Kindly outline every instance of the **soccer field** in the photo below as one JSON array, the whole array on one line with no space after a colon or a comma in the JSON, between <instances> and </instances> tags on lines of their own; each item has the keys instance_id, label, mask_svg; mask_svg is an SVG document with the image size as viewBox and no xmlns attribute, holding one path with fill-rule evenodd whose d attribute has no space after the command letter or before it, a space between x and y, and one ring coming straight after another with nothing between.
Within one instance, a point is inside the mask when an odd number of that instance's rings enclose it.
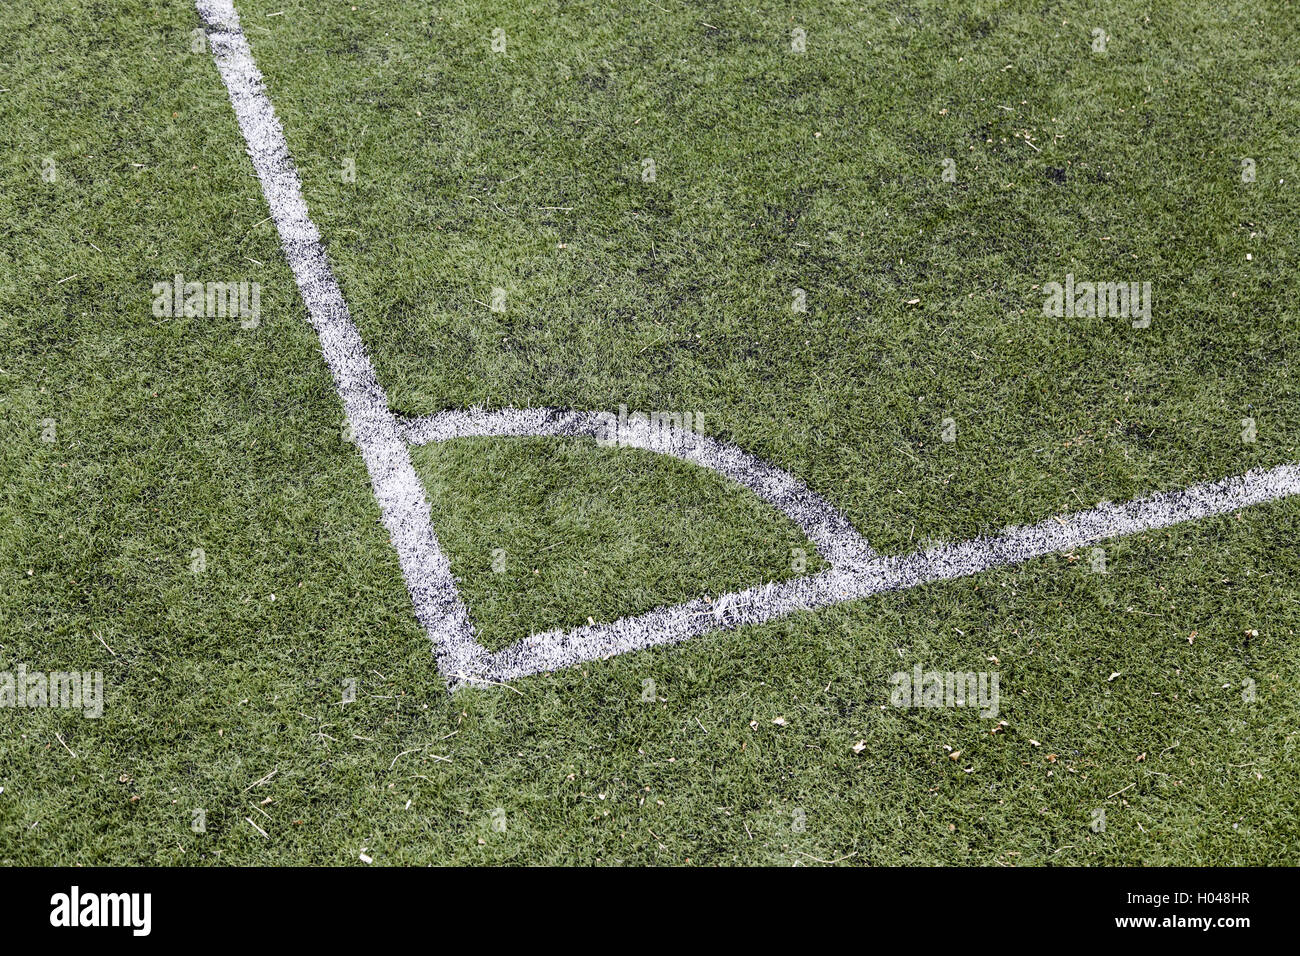
<instances>
[{"instance_id":1,"label":"soccer field","mask_svg":"<svg viewBox=\"0 0 1300 956\"><path fill-rule=\"evenodd\" d=\"M360 4L281 0L56 1L0 7L0 856L5 864L1293 865L1300 862L1300 553L1300 389L1296 383L1300 154L1300 27L1288 3L775 3ZM78 675L81 705L53 700L67 674Z\"/></svg>"}]
</instances>

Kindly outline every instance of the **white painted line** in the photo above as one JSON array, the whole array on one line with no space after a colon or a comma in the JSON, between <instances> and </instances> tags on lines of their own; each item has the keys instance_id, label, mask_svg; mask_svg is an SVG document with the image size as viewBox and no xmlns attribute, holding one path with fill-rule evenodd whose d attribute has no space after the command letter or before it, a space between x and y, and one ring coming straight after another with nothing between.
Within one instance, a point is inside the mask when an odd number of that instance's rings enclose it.
<instances>
[{"instance_id":1,"label":"white painted line","mask_svg":"<svg viewBox=\"0 0 1300 956\"><path fill-rule=\"evenodd\" d=\"M612 435L607 433L612 413L604 413L543 408L488 410L473 408L466 410L452 410L405 422L407 435L414 445L465 437L610 437L621 447L630 447L663 454L713 470L746 488L796 522L830 565L841 570L860 565L875 557L875 552L842 514L795 477L734 446L670 424L650 427L648 422L615 423Z\"/></svg>"},{"instance_id":2,"label":"white painted line","mask_svg":"<svg viewBox=\"0 0 1300 956\"><path fill-rule=\"evenodd\" d=\"M492 655L478 644L447 559L438 546L423 488L411 463L408 445L459 437L596 435L597 413L547 409L455 410L404 423L393 415L331 269L318 232L309 217L296 168L230 0L197 0L197 9L209 28L208 38L289 261L360 448L413 601L415 613L433 641L438 667L452 689L465 683L490 684L630 651L678 642L713 631L769 621L794 613L1022 562L1055 552L1223 513L1300 493L1300 466L1284 465L1119 505L1110 504L959 544L941 546L901 558L878 558L844 516L792 476L722 442L679 432L618 431L619 443L671 455L720 472L758 494L798 522L833 567L827 572L664 608L609 623L533 635Z\"/></svg>"},{"instance_id":3,"label":"white painted line","mask_svg":"<svg viewBox=\"0 0 1300 956\"><path fill-rule=\"evenodd\" d=\"M800 611L861 599L876 594L969 575L1122 536L1166 527L1300 494L1300 466L1290 464L1116 505L1105 503L1089 510L1049 519L1036 525L1011 528L994 537L935 547L902 558L879 558L854 570L838 570L722 596L712 602L697 600L604 624L534 635L491 656L486 676L498 682L644 648L676 643L707 632L766 622Z\"/></svg>"},{"instance_id":4,"label":"white painted line","mask_svg":"<svg viewBox=\"0 0 1300 956\"><path fill-rule=\"evenodd\" d=\"M481 670L485 651L474 641L467 611L459 596L447 559L439 548L421 483L410 461L409 447L390 408L330 266L318 232L308 214L298 173L231 0L197 0L197 9L208 28L207 37L297 283L369 473L384 523L396 550L418 620L434 642L439 667L443 674Z\"/></svg>"}]
</instances>

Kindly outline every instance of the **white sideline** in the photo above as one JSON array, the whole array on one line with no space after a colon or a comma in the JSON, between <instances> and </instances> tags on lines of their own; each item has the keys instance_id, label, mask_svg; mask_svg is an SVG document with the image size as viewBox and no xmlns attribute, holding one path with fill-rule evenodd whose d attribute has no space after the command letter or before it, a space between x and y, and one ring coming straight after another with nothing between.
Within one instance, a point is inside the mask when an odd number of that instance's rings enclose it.
<instances>
[{"instance_id":1,"label":"white sideline","mask_svg":"<svg viewBox=\"0 0 1300 956\"><path fill-rule=\"evenodd\" d=\"M392 413L303 199L300 179L231 0L196 0L197 7L286 254L355 436L420 622L433 642L438 668L452 690L466 683L494 683L643 648L675 643L713 631L766 622L794 613L1018 563L1063 550L1223 513L1300 494L1300 466L1288 464L1117 505L1105 503L1088 510L1006 530L997 536L936 547L904 557L879 558L848 520L796 478L730 445L693 435L620 429L619 443L677 457L714 470L747 487L797 522L831 565L829 571L707 599L699 599L602 624L536 634L493 654L479 645L447 559L439 547L423 487L411 463L409 445L473 436L595 436L601 421L596 413L553 409L453 410L405 422Z\"/></svg>"},{"instance_id":2,"label":"white sideline","mask_svg":"<svg viewBox=\"0 0 1300 956\"><path fill-rule=\"evenodd\" d=\"M467 608L460 599L449 564L437 542L422 485L410 461L409 447L392 412L346 304L304 200L298 173L231 0L197 0L197 10L208 27L208 39L285 251L353 431L413 601L416 616L433 641L439 668L445 675L478 671L484 651L473 639Z\"/></svg>"}]
</instances>

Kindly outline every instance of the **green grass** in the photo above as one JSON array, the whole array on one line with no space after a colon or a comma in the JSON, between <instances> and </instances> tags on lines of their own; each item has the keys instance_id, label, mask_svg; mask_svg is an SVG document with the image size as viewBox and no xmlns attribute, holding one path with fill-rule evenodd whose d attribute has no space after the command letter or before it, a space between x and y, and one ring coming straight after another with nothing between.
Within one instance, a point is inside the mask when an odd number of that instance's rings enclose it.
<instances>
[{"instance_id":1,"label":"green grass","mask_svg":"<svg viewBox=\"0 0 1300 956\"><path fill-rule=\"evenodd\" d=\"M1286 357L1300 342L1292 296L1300 231L1293 169L1300 142L1296 20L1282 4L1068 5L892 5L679 4L581 4L540 18L523 6L334 5L309 18L300 6L255 2L245 18L347 296L396 407L416 415L467 403L702 410L713 432L799 475L846 513L881 550L900 551L919 540L962 537L1110 498L1117 499L1295 458L1300 399ZM1153 327L1139 331L1117 319L1065 320L1042 316L1042 285L1066 276L1153 282ZM1091 51L1091 28L1103 23L1111 38L1104 56ZM789 52L791 24L808 29L808 53ZM507 30L507 53L488 52L492 27ZM1241 444L1244 417L1257 419L1260 442ZM945 417L957 424L957 449L938 440ZM1257 159L1257 182L1241 183L1240 158ZM508 291L505 314L488 309L494 286ZM793 288L806 289L808 313L793 313ZM656 182L641 182L641 161L656 159ZM944 158L957 162L957 183L941 180ZM345 158L356 160L355 184L339 174Z\"/></svg>"},{"instance_id":2,"label":"green grass","mask_svg":"<svg viewBox=\"0 0 1300 956\"><path fill-rule=\"evenodd\" d=\"M493 650L538 632L608 620L701 596L739 590L827 567L797 526L753 495L713 473L698 474L696 467L639 450L599 448L591 441L532 439L506 441L475 439L421 447L413 456L431 500L440 542L460 559L456 565L461 593L471 609L479 642Z\"/></svg>"},{"instance_id":3,"label":"green grass","mask_svg":"<svg viewBox=\"0 0 1300 956\"><path fill-rule=\"evenodd\" d=\"M107 704L99 721L60 711L0 711L0 861L8 863L357 863L436 863L1273 864L1298 862L1299 503L1289 502L1107 545L1109 575L1089 574L1083 553L916 589L451 697L437 675L355 449L340 436L341 412L210 56L188 52L197 17L185 2L61 0L0 8L0 669L103 670ZM1285 4L774 4L382 5L247 2L238 4L339 277L395 409L415 415L477 403L703 411L708 430L804 478L887 553L1297 457L1296 316L1300 107L1294 17ZM416 451L440 533L484 641L496 647L536 629L569 626L789 575L800 532L750 495L682 464L579 442L471 440ZM922 668L1000 672L1003 731L971 711L889 708L890 674ZM1043 317L1040 286L1067 274L1154 283L1153 324ZM152 317L150 287L175 274L262 283L263 323ZM788 51L792 26L808 30L807 54ZM1105 55L1089 49L1093 25L1111 34ZM1241 443L1241 418L1258 420L1259 442ZM508 290L505 313L487 308L494 285ZM487 50L496 26L507 30L507 54ZM808 290L808 313L791 312L793 287ZM1258 160L1257 182L1239 180L1245 156ZM938 440L943 418L956 420L957 443Z\"/></svg>"}]
</instances>

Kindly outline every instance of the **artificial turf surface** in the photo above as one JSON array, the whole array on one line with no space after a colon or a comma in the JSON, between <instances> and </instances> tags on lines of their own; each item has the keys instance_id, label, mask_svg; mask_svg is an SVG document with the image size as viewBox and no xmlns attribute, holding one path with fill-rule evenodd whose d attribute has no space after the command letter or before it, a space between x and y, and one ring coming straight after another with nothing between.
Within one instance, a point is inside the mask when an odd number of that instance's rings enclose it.
<instances>
[{"instance_id":1,"label":"artificial turf surface","mask_svg":"<svg viewBox=\"0 0 1300 956\"><path fill-rule=\"evenodd\" d=\"M1298 505L1290 501L1107 545L1107 575L1074 553L451 697L436 672L379 515L210 55L189 48L198 17L186 2L55 2L0 10L0 669L103 670L105 715L0 709L0 860L9 863L340 863L662 863L1297 863ZM571 4L257 3L238 5L336 270L394 408L411 416L474 404L704 412L707 430L808 481L886 554L1297 458L1296 317L1300 103L1296 20L1285 4ZM413 453L481 639L488 644L793 574L793 552L814 552L784 517L713 475L649 455L574 441L472 441ZM973 711L891 708L889 675L914 667L1000 673L1002 728ZM263 322L153 317L150 288L174 275L261 283ZM1041 287L1066 276L1153 283L1152 322L1043 316Z\"/></svg>"}]
</instances>

